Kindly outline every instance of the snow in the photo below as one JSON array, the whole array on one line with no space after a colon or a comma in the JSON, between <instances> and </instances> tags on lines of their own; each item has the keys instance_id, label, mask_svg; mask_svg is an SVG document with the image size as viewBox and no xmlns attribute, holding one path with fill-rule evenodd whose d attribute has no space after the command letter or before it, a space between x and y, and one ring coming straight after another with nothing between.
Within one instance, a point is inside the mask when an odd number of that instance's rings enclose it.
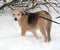
<instances>
[{"instance_id":1,"label":"snow","mask_svg":"<svg viewBox=\"0 0 60 50\"><path fill-rule=\"evenodd\" d=\"M52 39L51 42L44 42L44 40L41 35L39 35L40 34L41 34L39 30L37 32L39 36L40 38L41 39L36 39L32 34L31 32L27 32L26 36L21 36L21 29L17 21L16 23L12 18L10 11L6 10L8 11L6 11L2 13L0 13L0 50L60 50L60 25L53 23L52 24L51 35ZM56 19L56 17L59 15L54 12L51 12L51 13L53 20L57 21L58 23L60 20L60 19Z\"/></svg>"}]
</instances>

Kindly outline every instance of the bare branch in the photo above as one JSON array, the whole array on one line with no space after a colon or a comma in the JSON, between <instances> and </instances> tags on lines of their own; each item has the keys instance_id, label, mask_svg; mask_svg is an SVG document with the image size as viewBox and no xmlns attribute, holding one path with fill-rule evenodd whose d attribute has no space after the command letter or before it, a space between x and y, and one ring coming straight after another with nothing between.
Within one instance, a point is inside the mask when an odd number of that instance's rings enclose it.
<instances>
[{"instance_id":1,"label":"bare branch","mask_svg":"<svg viewBox=\"0 0 60 50\"><path fill-rule=\"evenodd\" d=\"M59 13L50 3L49 5L58 13Z\"/></svg>"},{"instance_id":2,"label":"bare branch","mask_svg":"<svg viewBox=\"0 0 60 50\"><path fill-rule=\"evenodd\" d=\"M48 8L46 5L46 3L47 5L48 3L51 7L52 5L49 4L52 4L58 5L56 3L50 2L42 2L40 3L36 3L35 5L28 9L27 10L33 9L38 5L44 5ZM57 10L55 8L52 9Z\"/></svg>"},{"instance_id":3,"label":"bare branch","mask_svg":"<svg viewBox=\"0 0 60 50\"><path fill-rule=\"evenodd\" d=\"M0 8L0 10L7 6L9 7L11 4L11 6L22 7L28 7L26 6L16 6L21 4L19 3L21 2L18 2L14 1L16 2L12 1L11 2L3 4Z\"/></svg>"},{"instance_id":4,"label":"bare branch","mask_svg":"<svg viewBox=\"0 0 60 50\"><path fill-rule=\"evenodd\" d=\"M49 5L58 13L58 11L54 8L52 4L57 5L58 3L53 2L49 2L49 0L43 0L46 2L38 2L35 4L34 5L35 0L32 0L33 5L32 6L32 7L25 9L27 10L34 9L36 6L43 5L48 8L48 12L49 10L48 4ZM29 6L25 4L27 3L19 2L16 0L14 0L8 3L6 3L0 7L0 10L7 6L11 8L10 5L14 7L14 6L17 7L27 7Z\"/></svg>"},{"instance_id":5,"label":"bare branch","mask_svg":"<svg viewBox=\"0 0 60 50\"><path fill-rule=\"evenodd\" d=\"M38 3L36 4L30 8L29 9L25 9L28 10L33 9L38 5L40 5Z\"/></svg>"},{"instance_id":6,"label":"bare branch","mask_svg":"<svg viewBox=\"0 0 60 50\"><path fill-rule=\"evenodd\" d=\"M49 2L51 0L44 0L45 2Z\"/></svg>"},{"instance_id":7,"label":"bare branch","mask_svg":"<svg viewBox=\"0 0 60 50\"><path fill-rule=\"evenodd\" d=\"M47 8L49 12L49 8L46 4L45 7L47 7Z\"/></svg>"}]
</instances>

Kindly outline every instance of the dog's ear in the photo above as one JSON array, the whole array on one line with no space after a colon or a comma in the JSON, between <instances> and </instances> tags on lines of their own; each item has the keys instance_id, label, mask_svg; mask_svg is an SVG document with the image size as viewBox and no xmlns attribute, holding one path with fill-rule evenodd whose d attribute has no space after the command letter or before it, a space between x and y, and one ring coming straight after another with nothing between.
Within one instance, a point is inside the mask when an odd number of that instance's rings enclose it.
<instances>
[{"instance_id":1,"label":"dog's ear","mask_svg":"<svg viewBox=\"0 0 60 50\"><path fill-rule=\"evenodd\" d=\"M23 17L24 14L25 16L25 11L21 11Z\"/></svg>"}]
</instances>

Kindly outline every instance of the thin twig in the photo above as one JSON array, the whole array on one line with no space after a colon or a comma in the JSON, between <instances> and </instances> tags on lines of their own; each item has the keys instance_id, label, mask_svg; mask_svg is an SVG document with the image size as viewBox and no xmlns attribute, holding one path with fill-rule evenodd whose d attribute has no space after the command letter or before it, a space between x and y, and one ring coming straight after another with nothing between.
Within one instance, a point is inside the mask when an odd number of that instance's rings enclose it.
<instances>
[{"instance_id":1,"label":"thin twig","mask_svg":"<svg viewBox=\"0 0 60 50\"><path fill-rule=\"evenodd\" d=\"M59 13L50 3L49 5L58 13Z\"/></svg>"},{"instance_id":2,"label":"thin twig","mask_svg":"<svg viewBox=\"0 0 60 50\"><path fill-rule=\"evenodd\" d=\"M45 6L46 6L48 10L49 12L49 8L46 4Z\"/></svg>"}]
</instances>

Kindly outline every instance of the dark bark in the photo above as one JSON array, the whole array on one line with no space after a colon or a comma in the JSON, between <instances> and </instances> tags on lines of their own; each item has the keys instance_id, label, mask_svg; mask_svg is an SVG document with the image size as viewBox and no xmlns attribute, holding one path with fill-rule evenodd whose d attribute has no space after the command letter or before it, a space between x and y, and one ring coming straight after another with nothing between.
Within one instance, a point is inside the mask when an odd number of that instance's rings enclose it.
<instances>
[{"instance_id":1,"label":"dark bark","mask_svg":"<svg viewBox=\"0 0 60 50\"><path fill-rule=\"evenodd\" d=\"M5 2L6 2L6 0L2 0Z\"/></svg>"},{"instance_id":2,"label":"dark bark","mask_svg":"<svg viewBox=\"0 0 60 50\"><path fill-rule=\"evenodd\" d=\"M11 3L18 3L20 1L18 0L14 0L10 2L5 4L0 7L0 10L7 6L13 5L12 6L14 5ZM4 1L5 1L6 0L4 0Z\"/></svg>"},{"instance_id":3,"label":"dark bark","mask_svg":"<svg viewBox=\"0 0 60 50\"><path fill-rule=\"evenodd\" d=\"M29 1L27 0L22 0L25 1Z\"/></svg>"}]
</instances>

